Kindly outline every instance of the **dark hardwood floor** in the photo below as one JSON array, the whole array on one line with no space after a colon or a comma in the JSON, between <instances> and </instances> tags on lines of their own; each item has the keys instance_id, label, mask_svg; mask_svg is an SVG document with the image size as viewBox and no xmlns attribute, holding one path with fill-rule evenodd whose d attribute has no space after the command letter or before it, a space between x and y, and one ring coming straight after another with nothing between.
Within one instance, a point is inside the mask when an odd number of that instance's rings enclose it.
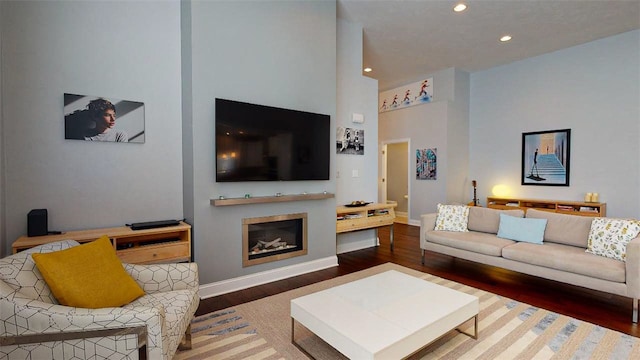
<instances>
[{"instance_id":1,"label":"dark hardwood floor","mask_svg":"<svg viewBox=\"0 0 640 360\"><path fill-rule=\"evenodd\" d=\"M632 306L631 299L548 280L430 252L426 254L425 266L421 264L421 251L419 245L419 227L395 223L394 228L394 252L389 249L389 228L380 228L379 233L381 246L351 252L338 255L339 266L290 278L251 288L202 300L196 314L200 315L258 299L388 262L392 262L400 265L455 281L538 307L543 308L635 336L640 337L638 325L631 322Z\"/></svg>"}]
</instances>

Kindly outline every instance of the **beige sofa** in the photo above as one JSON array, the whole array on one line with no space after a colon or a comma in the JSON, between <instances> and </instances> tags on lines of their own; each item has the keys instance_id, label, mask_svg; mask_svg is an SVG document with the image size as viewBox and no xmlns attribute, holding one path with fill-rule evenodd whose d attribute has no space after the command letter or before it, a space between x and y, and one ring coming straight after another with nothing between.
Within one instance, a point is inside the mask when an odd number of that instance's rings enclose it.
<instances>
[{"instance_id":1,"label":"beige sofa","mask_svg":"<svg viewBox=\"0 0 640 360\"><path fill-rule=\"evenodd\" d=\"M531 209L526 212L526 217L531 218L547 219L542 245L514 241L497 237L501 212L513 216L524 217L523 210L500 210L478 207L469 207L468 224L468 232L434 231L437 213L421 215L420 246L422 250L422 263L425 263L425 250L441 253L460 258L588 288L633 298L633 322L638 323L638 300L640 296L640 237L636 237L627 245L626 262L585 252L590 229L593 218L555 213Z\"/></svg>"}]
</instances>

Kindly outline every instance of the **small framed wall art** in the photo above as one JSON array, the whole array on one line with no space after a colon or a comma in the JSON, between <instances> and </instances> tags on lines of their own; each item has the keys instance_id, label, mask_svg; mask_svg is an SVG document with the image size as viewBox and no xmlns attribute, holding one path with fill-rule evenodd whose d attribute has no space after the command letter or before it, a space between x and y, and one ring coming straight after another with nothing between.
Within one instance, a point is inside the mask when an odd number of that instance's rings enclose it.
<instances>
[{"instance_id":1,"label":"small framed wall art","mask_svg":"<svg viewBox=\"0 0 640 360\"><path fill-rule=\"evenodd\" d=\"M437 180L437 148L430 148L426 149L416 149L416 180Z\"/></svg>"}]
</instances>

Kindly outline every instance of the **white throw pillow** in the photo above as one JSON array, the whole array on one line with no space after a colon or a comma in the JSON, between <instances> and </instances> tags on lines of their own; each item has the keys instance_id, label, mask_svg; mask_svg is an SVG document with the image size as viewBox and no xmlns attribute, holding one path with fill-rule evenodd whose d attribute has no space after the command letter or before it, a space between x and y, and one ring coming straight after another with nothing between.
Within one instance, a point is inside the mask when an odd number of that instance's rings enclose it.
<instances>
[{"instance_id":1,"label":"white throw pillow","mask_svg":"<svg viewBox=\"0 0 640 360\"><path fill-rule=\"evenodd\" d=\"M586 252L623 261L626 261L626 248L628 243L640 233L640 221L633 220L602 218L595 218L592 222L588 240L588 247Z\"/></svg>"},{"instance_id":2,"label":"white throw pillow","mask_svg":"<svg viewBox=\"0 0 640 360\"><path fill-rule=\"evenodd\" d=\"M467 228L468 221L469 207L464 205L446 205L438 204L437 207L438 211L435 228L434 230L445 231L468 232L468 226Z\"/></svg>"}]
</instances>

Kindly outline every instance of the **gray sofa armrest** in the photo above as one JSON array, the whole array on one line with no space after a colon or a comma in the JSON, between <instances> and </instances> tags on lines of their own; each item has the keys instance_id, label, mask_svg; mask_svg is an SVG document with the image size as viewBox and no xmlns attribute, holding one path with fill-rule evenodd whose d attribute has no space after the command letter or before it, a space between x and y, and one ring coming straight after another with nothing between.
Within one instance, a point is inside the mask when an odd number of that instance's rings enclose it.
<instances>
[{"instance_id":1,"label":"gray sofa armrest","mask_svg":"<svg viewBox=\"0 0 640 360\"><path fill-rule=\"evenodd\" d=\"M626 253L626 280L628 292L628 296L636 299L640 298L640 235L639 235L627 244Z\"/></svg>"},{"instance_id":2,"label":"gray sofa armrest","mask_svg":"<svg viewBox=\"0 0 640 360\"><path fill-rule=\"evenodd\" d=\"M426 231L429 230L433 230L435 227L437 215L437 213L428 213L430 214L425 214L421 215L420 236L420 244L422 249L422 245L426 243L427 242L426 235Z\"/></svg>"}]
</instances>

